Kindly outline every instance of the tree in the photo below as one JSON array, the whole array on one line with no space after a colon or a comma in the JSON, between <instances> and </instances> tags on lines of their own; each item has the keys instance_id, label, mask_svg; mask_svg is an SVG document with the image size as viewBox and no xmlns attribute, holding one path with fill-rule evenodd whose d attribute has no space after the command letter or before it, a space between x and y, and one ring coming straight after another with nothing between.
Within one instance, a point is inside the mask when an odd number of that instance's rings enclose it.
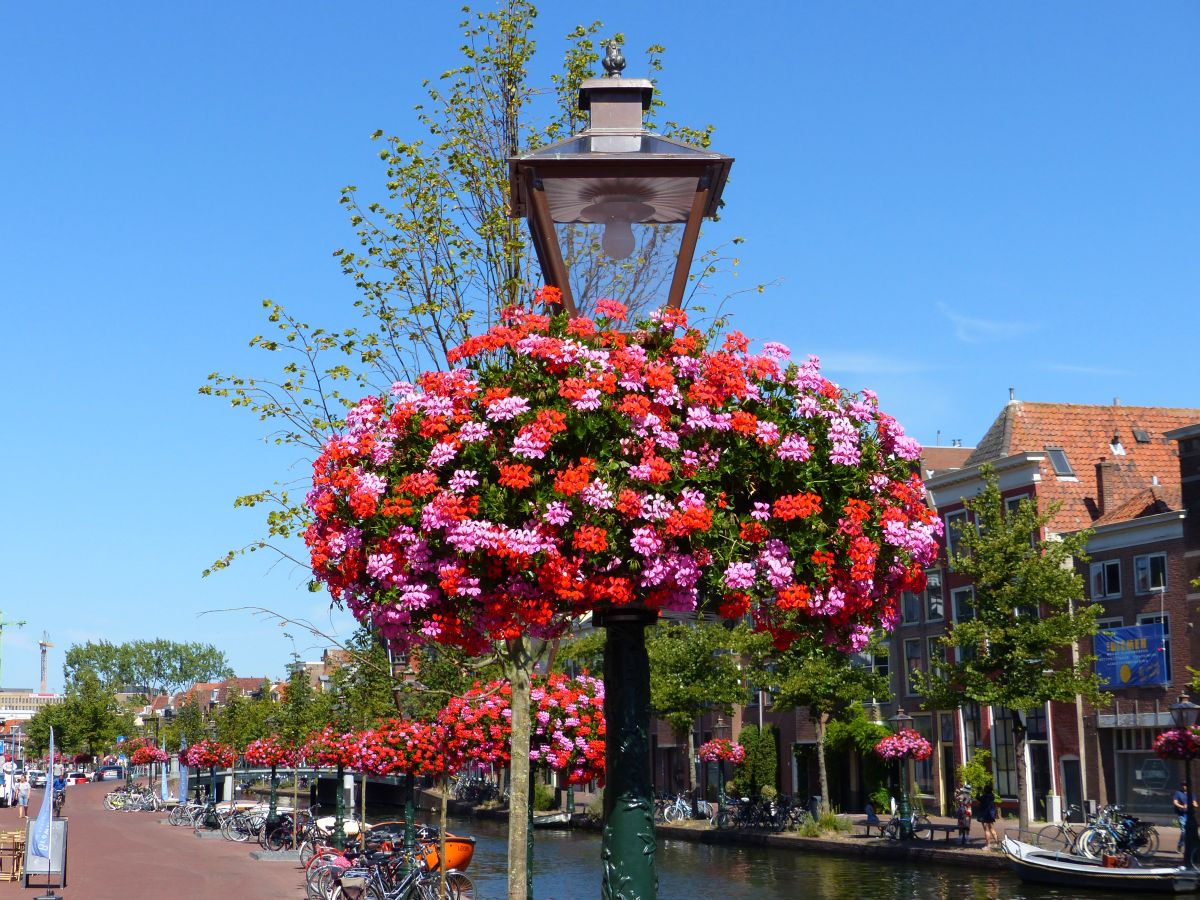
<instances>
[{"instance_id":1,"label":"tree","mask_svg":"<svg viewBox=\"0 0 1200 900\"><path fill-rule=\"evenodd\" d=\"M745 750L745 758L737 768L737 779L738 789L753 797L758 797L766 786L776 787L778 772L778 747L776 730L769 724L765 724L760 728L756 723L743 726L737 740Z\"/></svg>"},{"instance_id":2,"label":"tree","mask_svg":"<svg viewBox=\"0 0 1200 900\"><path fill-rule=\"evenodd\" d=\"M1078 655L1073 662L1071 652L1080 640L1096 634L1100 605L1085 605L1083 581L1075 569L1075 561L1086 561L1084 550L1091 535L1086 531L1065 535L1043 534L1059 507L1055 504L1040 513L1029 499L1022 499L1015 510L1009 510L992 469L983 468L984 490L964 505L975 522L960 529L960 552L950 556L951 571L971 577L974 593L969 617L961 617L941 640L950 658L925 673L914 673L917 690L925 695L927 708L948 709L972 701L1005 709L1012 719L1020 828L1028 828L1029 814L1025 794L1025 715L1028 710L1040 708L1049 701L1071 702L1079 695L1096 702L1099 695L1099 680L1093 669L1094 657Z\"/></svg>"},{"instance_id":3,"label":"tree","mask_svg":"<svg viewBox=\"0 0 1200 900\"><path fill-rule=\"evenodd\" d=\"M688 759L687 787L694 788L697 766L692 736L697 718L711 709L729 715L735 705L745 700L745 687L738 654L747 640L746 628L728 629L714 622L685 625L662 622L647 634L647 648L650 664L651 709L655 715L668 723L687 747Z\"/></svg>"},{"instance_id":4,"label":"tree","mask_svg":"<svg viewBox=\"0 0 1200 900\"><path fill-rule=\"evenodd\" d=\"M295 747L324 724L321 715L321 705L311 684L307 671L298 658L293 663L277 714L277 731L290 745Z\"/></svg>"},{"instance_id":5,"label":"tree","mask_svg":"<svg viewBox=\"0 0 1200 900\"><path fill-rule=\"evenodd\" d=\"M396 686L392 676L389 656L376 635L364 628L360 628L344 643L344 649L350 654L348 662L334 671L330 679L329 700L334 716L333 722L344 730L362 729L376 720L395 714L398 706L394 692Z\"/></svg>"},{"instance_id":6,"label":"tree","mask_svg":"<svg viewBox=\"0 0 1200 900\"><path fill-rule=\"evenodd\" d=\"M233 673L223 652L210 645L195 642L183 643L162 639L134 641L115 645L105 641L74 645L67 650L64 662L64 676L68 684L77 680L84 671L93 672L105 688L112 690L139 690L154 695L180 689L194 683L232 677Z\"/></svg>"},{"instance_id":7,"label":"tree","mask_svg":"<svg viewBox=\"0 0 1200 900\"><path fill-rule=\"evenodd\" d=\"M778 710L802 708L807 710L815 726L817 741L816 747L822 804L827 807L830 795L826 759L828 725L831 721L848 715L865 701L888 695L887 678L855 664L850 656L822 642L809 640L798 643L775 658L769 676L772 686L772 706ZM876 637L864 652L877 653L879 641Z\"/></svg>"},{"instance_id":8,"label":"tree","mask_svg":"<svg viewBox=\"0 0 1200 900\"><path fill-rule=\"evenodd\" d=\"M28 746L33 753L45 752L48 748L49 730L52 725L55 729L56 747L65 750L86 750L91 756L113 745L118 735L131 733L133 729L133 716L120 708L113 694L102 684L96 673L85 669L80 672L76 680L68 686L66 695L62 703L45 707L34 716L26 727Z\"/></svg>"},{"instance_id":9,"label":"tree","mask_svg":"<svg viewBox=\"0 0 1200 900\"><path fill-rule=\"evenodd\" d=\"M205 738L206 732L204 714L193 697L188 697L184 704L176 713L166 730L167 747L173 751L179 751L182 741L186 740L188 747Z\"/></svg>"}]
</instances>

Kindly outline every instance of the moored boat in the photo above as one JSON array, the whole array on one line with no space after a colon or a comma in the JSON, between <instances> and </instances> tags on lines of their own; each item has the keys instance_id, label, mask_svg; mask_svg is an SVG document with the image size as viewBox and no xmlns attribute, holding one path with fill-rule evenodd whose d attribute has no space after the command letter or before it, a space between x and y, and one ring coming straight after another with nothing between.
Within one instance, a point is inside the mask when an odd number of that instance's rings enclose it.
<instances>
[{"instance_id":1,"label":"moored boat","mask_svg":"<svg viewBox=\"0 0 1200 900\"><path fill-rule=\"evenodd\" d=\"M1002 846L1011 866L1024 881L1104 890L1161 893L1195 893L1200 886L1200 870L1179 866L1166 866L1115 868L1105 866L1102 861L1075 856L1059 851L1047 850L1006 837Z\"/></svg>"}]
</instances>

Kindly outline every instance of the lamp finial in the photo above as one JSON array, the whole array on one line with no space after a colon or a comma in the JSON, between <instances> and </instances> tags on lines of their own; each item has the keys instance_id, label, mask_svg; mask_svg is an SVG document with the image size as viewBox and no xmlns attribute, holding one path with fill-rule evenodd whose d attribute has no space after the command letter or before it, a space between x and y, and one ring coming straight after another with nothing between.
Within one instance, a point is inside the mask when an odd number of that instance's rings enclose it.
<instances>
[{"instance_id":1,"label":"lamp finial","mask_svg":"<svg viewBox=\"0 0 1200 900\"><path fill-rule=\"evenodd\" d=\"M606 54L602 61L607 77L614 78L619 78L626 65L626 61L621 51L620 45L617 41L613 40L606 43Z\"/></svg>"}]
</instances>

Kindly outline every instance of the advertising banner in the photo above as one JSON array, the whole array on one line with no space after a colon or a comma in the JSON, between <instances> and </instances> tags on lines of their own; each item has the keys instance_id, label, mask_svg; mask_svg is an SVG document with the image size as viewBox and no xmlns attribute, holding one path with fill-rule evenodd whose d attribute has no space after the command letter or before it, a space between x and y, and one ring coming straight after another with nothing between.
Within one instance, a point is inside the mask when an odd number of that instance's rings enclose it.
<instances>
[{"instance_id":1,"label":"advertising banner","mask_svg":"<svg viewBox=\"0 0 1200 900\"><path fill-rule=\"evenodd\" d=\"M1095 638L1096 669L1104 689L1113 690L1131 686L1159 685L1168 683L1162 625L1156 624L1105 629L1098 633Z\"/></svg>"}]
</instances>

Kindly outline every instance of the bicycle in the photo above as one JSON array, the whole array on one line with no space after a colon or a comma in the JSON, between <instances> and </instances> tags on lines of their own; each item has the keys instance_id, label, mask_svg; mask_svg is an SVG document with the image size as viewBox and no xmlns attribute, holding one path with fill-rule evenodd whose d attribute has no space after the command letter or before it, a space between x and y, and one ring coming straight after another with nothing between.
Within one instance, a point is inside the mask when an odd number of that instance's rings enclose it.
<instances>
[{"instance_id":1,"label":"bicycle","mask_svg":"<svg viewBox=\"0 0 1200 900\"><path fill-rule=\"evenodd\" d=\"M1079 806L1071 805L1062 821L1049 824L1038 831L1034 841L1038 847L1056 852L1078 855L1078 846L1079 838L1085 829L1077 829L1069 819L1071 813L1081 811Z\"/></svg>"},{"instance_id":2,"label":"bicycle","mask_svg":"<svg viewBox=\"0 0 1200 900\"><path fill-rule=\"evenodd\" d=\"M384 860L377 860L369 867L347 869L341 876L331 895L331 900L440 900L475 900L476 894L473 882L463 873L452 869L445 872L446 892L441 894L442 873L431 869L420 856L405 868L403 855L394 854Z\"/></svg>"},{"instance_id":3,"label":"bicycle","mask_svg":"<svg viewBox=\"0 0 1200 900\"><path fill-rule=\"evenodd\" d=\"M895 816L881 827L884 837L894 840L901 840L904 836L906 824L911 830L911 836L916 839L931 840L933 834L930 820L922 814L911 814L907 817Z\"/></svg>"},{"instance_id":4,"label":"bicycle","mask_svg":"<svg viewBox=\"0 0 1200 900\"><path fill-rule=\"evenodd\" d=\"M1158 834L1155 826L1123 813L1119 806L1111 805L1105 807L1096 818L1078 838L1077 847L1081 854L1093 859L1117 855L1129 855L1140 860L1151 858L1158 848Z\"/></svg>"}]
</instances>

